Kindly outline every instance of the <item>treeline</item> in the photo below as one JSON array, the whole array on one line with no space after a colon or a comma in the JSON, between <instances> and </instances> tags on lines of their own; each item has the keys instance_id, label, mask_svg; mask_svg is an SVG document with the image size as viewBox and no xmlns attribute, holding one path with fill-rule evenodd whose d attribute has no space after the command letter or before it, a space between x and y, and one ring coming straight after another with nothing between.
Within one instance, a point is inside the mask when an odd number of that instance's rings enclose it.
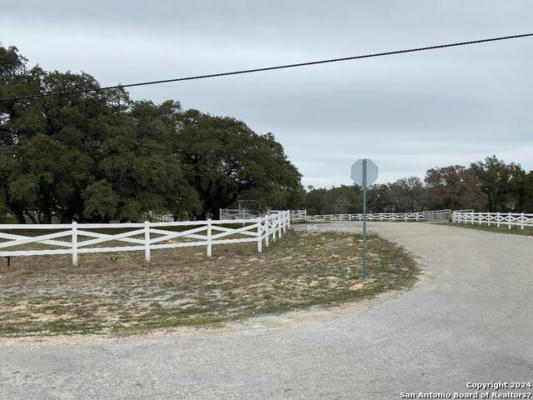
<instances>
[{"instance_id":1,"label":"treeline","mask_svg":"<svg viewBox=\"0 0 533 400\"><path fill-rule=\"evenodd\" d=\"M468 168L457 165L427 170L424 181L416 177L400 179L393 183L372 185L368 191L367 205L370 212L398 212L443 209L474 209L478 211L503 212L526 212L533 213L533 171L526 172L519 164L513 163L507 164L493 156L471 164ZM323 189L309 187L303 204L309 214L362 213L362 193L360 187L352 185Z\"/></svg>"},{"instance_id":2,"label":"treeline","mask_svg":"<svg viewBox=\"0 0 533 400\"><path fill-rule=\"evenodd\" d=\"M220 208L228 207L239 198L255 200L256 208L296 208L302 204L304 193L300 183L301 175L288 160L282 147L271 134L258 135L242 122L232 118L211 116L195 110L182 110L178 102L171 100L158 104L147 101L133 101L124 89L97 91L99 84L91 75L45 71L38 66L28 68L26 59L13 47L0 47L0 98L41 95L53 92L65 92L61 95L0 102L0 215L11 214L20 223L29 222L40 223L80 221L99 222L116 221L140 221L148 211L156 213L170 213L179 219L204 218L209 215L216 217ZM85 93L68 93L81 90Z\"/></svg>"},{"instance_id":3,"label":"treeline","mask_svg":"<svg viewBox=\"0 0 533 400\"><path fill-rule=\"evenodd\" d=\"M196 110L182 110L179 102L171 100L158 104L148 101L133 101L124 89L97 91L99 84L91 75L45 71L37 65L29 69L27 60L13 47L0 47L0 98L42 95L53 92L64 92L58 95L0 102L0 219L9 214L20 223L139 221L149 212L173 215L177 219L202 219L208 216L217 217L219 209L234 205L238 199L251 201L255 210L307 208L309 214L356 213L363 211L361 189L355 185L321 189L310 187L305 192L300 183L301 175L287 158L282 147L271 134L258 135L242 122L229 117L215 117ZM447 208L513 212L533 212L533 171L527 172L518 164L504 162L493 156L465 167L456 165L428 170L424 180L414 177L372 186L368 194L369 210L375 212L397 212Z\"/></svg>"}]
</instances>

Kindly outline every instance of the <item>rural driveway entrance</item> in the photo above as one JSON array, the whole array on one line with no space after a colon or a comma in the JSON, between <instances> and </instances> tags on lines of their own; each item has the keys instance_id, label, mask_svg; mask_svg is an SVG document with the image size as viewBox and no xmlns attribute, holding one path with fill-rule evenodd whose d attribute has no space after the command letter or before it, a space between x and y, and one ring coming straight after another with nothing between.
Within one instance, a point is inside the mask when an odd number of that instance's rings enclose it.
<instances>
[{"instance_id":1,"label":"rural driveway entrance","mask_svg":"<svg viewBox=\"0 0 533 400\"><path fill-rule=\"evenodd\" d=\"M372 223L369 228L387 239L401 243L418 258L423 268L423 276L413 290L362 311L340 315L332 320L311 322L294 328L268 331L246 330L215 335L203 335L131 338L110 342L38 346L0 345L0 399L177 399L186 398L251 399L400 399L400 392L465 392L467 382L510 381L533 381L533 238L419 223ZM319 225L319 229L359 230L356 223L338 223L329 225Z\"/></svg>"}]
</instances>

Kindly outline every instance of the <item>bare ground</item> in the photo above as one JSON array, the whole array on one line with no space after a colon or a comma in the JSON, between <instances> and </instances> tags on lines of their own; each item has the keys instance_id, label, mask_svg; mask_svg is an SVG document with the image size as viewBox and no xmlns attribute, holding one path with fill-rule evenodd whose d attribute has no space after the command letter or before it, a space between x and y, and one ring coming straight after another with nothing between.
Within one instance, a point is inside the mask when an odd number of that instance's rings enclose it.
<instances>
[{"instance_id":1,"label":"bare ground","mask_svg":"<svg viewBox=\"0 0 533 400\"><path fill-rule=\"evenodd\" d=\"M81 256L79 268L72 267L68 256L14 258L9 269L4 264L0 269L0 336L56 335L61 334L116 334L141 332L151 329L207 324L284 311L320 304L340 303L370 297L383 291L406 288L415 282L418 271L416 264L403 249L374 235L369 239L369 280L364 284L360 281L361 249L360 236L344 233L327 233L313 234L290 232L260 255L255 252L255 244L214 246L214 257L206 258L201 248L187 248L153 251L151 264L146 266L141 253L95 254Z\"/></svg>"}]
</instances>

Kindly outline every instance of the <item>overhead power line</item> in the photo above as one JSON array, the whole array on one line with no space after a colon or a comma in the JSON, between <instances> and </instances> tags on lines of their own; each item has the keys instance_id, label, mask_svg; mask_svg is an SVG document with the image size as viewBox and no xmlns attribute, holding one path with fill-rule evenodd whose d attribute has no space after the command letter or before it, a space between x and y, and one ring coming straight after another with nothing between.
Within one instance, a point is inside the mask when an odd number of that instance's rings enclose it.
<instances>
[{"instance_id":1,"label":"overhead power line","mask_svg":"<svg viewBox=\"0 0 533 400\"><path fill-rule=\"evenodd\" d=\"M532 37L533 33L527 33L516 35L504 36L461 42L457 42L444 44L421 47L397 50L353 56L319 60L305 62L264 67L224 72L189 76L169 79L114 85L116 86L108 86L95 89L84 89L53 92L14 97L0 98L0 101L12 101L23 100L60 95L99 92L114 89L152 85L203 79L245 74L301 67L308 66L331 63L358 60L368 58L378 57L418 52L454 47L464 46L499 41L528 37Z\"/></svg>"}]
</instances>

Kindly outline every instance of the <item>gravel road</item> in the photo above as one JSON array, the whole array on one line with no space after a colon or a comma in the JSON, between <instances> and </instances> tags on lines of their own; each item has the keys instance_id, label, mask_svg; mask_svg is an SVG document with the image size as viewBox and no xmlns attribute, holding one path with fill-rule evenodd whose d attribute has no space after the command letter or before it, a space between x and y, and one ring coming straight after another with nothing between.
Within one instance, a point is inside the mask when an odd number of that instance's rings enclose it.
<instances>
[{"instance_id":1,"label":"gravel road","mask_svg":"<svg viewBox=\"0 0 533 400\"><path fill-rule=\"evenodd\" d=\"M421 280L413 289L390 300L327 320L318 320L287 329L261 330L250 328L219 334L157 336L90 343L34 345L9 344L0 345L0 399L366 399L401 399L401 392L465 392L467 382L513 381L533 381L533 238L420 223L372 223L369 228L387 239L398 242L415 255L424 270ZM319 229L360 231L358 223L319 224Z\"/></svg>"}]
</instances>

